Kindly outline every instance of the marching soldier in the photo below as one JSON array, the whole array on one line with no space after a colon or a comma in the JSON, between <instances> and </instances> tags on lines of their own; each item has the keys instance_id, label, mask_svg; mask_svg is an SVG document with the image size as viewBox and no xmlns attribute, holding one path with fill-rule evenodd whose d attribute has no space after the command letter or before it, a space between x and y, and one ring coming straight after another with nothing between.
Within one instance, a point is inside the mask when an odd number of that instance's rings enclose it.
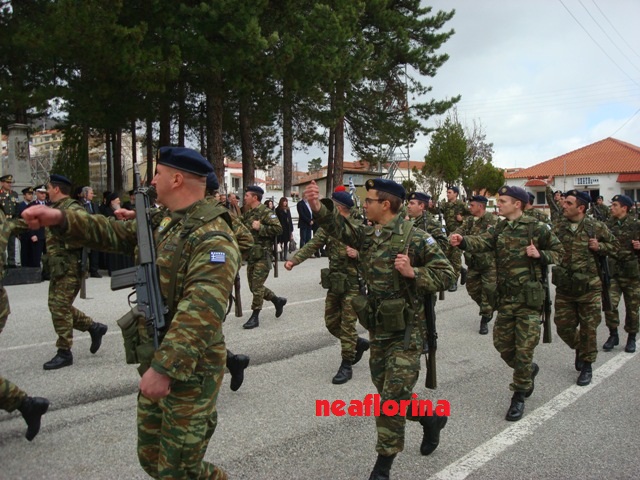
<instances>
[{"instance_id":1,"label":"marching soldier","mask_svg":"<svg viewBox=\"0 0 640 480\"><path fill-rule=\"evenodd\" d=\"M264 284L272 267L272 257L271 252L273 248L274 237L282 233L282 227L275 213L262 204L263 189L258 186L248 186L244 196L244 207L248 208L242 216L242 222L252 233L254 240L254 245L251 249L248 256L247 274L250 288L253 295L252 304L252 314L248 321L242 327L246 329L252 329L259 326L259 314L262 308L264 300L271 301L275 307L275 315L277 319L282 315L287 299L283 297L278 297L268 288Z\"/></svg>"},{"instance_id":2,"label":"marching soldier","mask_svg":"<svg viewBox=\"0 0 640 480\"><path fill-rule=\"evenodd\" d=\"M0 178L0 206L6 218L10 220L16 218L18 214L18 194L12 190L12 186L14 180L12 175L5 175ZM16 252L16 236L11 234L8 240L7 247L7 267L16 267L17 263Z\"/></svg>"},{"instance_id":3,"label":"marching soldier","mask_svg":"<svg viewBox=\"0 0 640 480\"><path fill-rule=\"evenodd\" d=\"M559 190L553 191L548 184L545 189L545 196L550 209L551 223L554 224L559 221L563 220L563 207L564 197L563 193Z\"/></svg>"},{"instance_id":4,"label":"marching soldier","mask_svg":"<svg viewBox=\"0 0 640 480\"><path fill-rule=\"evenodd\" d=\"M626 314L624 328L628 335L625 351L631 353L636 351L636 336L639 326L640 290L640 267L639 263L640 245L640 223L628 214L633 204L631 198L625 195L617 195L612 198L611 217L607 224L611 232L617 239L620 248L609 257L611 280L610 293L612 310L605 312L605 320L610 332L610 336L602 347L604 351L609 351L619 344L618 327L620 322L619 320L618 305L623 294Z\"/></svg>"},{"instance_id":5,"label":"marching soldier","mask_svg":"<svg viewBox=\"0 0 640 480\"><path fill-rule=\"evenodd\" d=\"M525 401L534 391L534 380L540 369L533 361L534 350L540 339L540 318L544 304L544 291L540 266L556 263L562 257L563 249L561 243L548 227L531 217L523 215L524 206L528 203L528 193L521 187L502 186L499 191L498 207L503 219L485 235L465 236L455 233L450 238L450 243L472 253L493 251L496 259L497 287L495 292L497 316L493 332L493 342L501 357L513 371L513 380L509 388L514 392L506 417L506 421L519 421L524 413Z\"/></svg>"},{"instance_id":6,"label":"marching soldier","mask_svg":"<svg viewBox=\"0 0 640 480\"><path fill-rule=\"evenodd\" d=\"M598 196L595 204L592 204L588 212L593 218L602 222L607 223L611 216L611 212L608 206L604 204L603 196Z\"/></svg>"},{"instance_id":7,"label":"marching soldier","mask_svg":"<svg viewBox=\"0 0 640 480\"><path fill-rule=\"evenodd\" d=\"M546 224L550 223L549 217L541 211L533 207L533 204L535 200L535 196L530 192L528 192L529 201L525 207L524 214L531 216L535 218L539 221Z\"/></svg>"},{"instance_id":8,"label":"marching soldier","mask_svg":"<svg viewBox=\"0 0 640 480\"><path fill-rule=\"evenodd\" d=\"M554 321L559 335L566 344L575 351L575 369L580 372L576 385L583 386L588 385L592 378L592 365L597 359L597 328L601 321L601 303L602 287L600 259L619 250L619 243L603 223L585 215L591 199L588 193L575 190L566 191L563 208L565 220L555 224L553 229L565 248L562 260L553 268L553 282L556 286L555 309Z\"/></svg>"},{"instance_id":9,"label":"marching soldier","mask_svg":"<svg viewBox=\"0 0 640 480\"><path fill-rule=\"evenodd\" d=\"M355 307L360 321L370 333L370 366L372 380L383 402L389 400L397 402L411 399L419 373L426 318L423 298L446 288L456 279L453 269L434 239L398 215L405 193L401 185L387 179L371 179L366 182L367 196L365 200L366 215L376 226L351 223L338 213L329 199L320 203L318 186L313 182L306 188L305 195L320 226L330 235L359 250L362 270L368 293ZM420 450L423 455L430 455L439 445L440 431L447 422L447 416L412 416L407 411L407 415L383 415L376 417L378 458L369 478L373 480L388 479L391 467L396 455L404 449L405 423L407 419L420 422L424 433ZM375 309L376 315L370 314Z\"/></svg>"},{"instance_id":10,"label":"marching soldier","mask_svg":"<svg viewBox=\"0 0 640 480\"><path fill-rule=\"evenodd\" d=\"M342 361L337 373L332 380L332 384L344 384L352 378L352 366L359 362L364 352L369 349L369 341L358 336L356 329L356 323L357 317L351 301L360 293L358 269L358 251L329 236L321 226L312 239L299 249L291 259L285 263L285 269L290 270L314 255L317 250L326 246L329 259L329 268L321 271L323 287L328 289L325 304L325 323L328 331L335 337L340 340ZM349 193L345 191L335 191L332 196L336 208L343 217L349 219L354 203Z\"/></svg>"},{"instance_id":11,"label":"marching soldier","mask_svg":"<svg viewBox=\"0 0 640 480\"><path fill-rule=\"evenodd\" d=\"M473 253L465 251L464 255L466 264L468 268L468 274L466 286L468 293L480 308L480 323L479 334L484 335L488 334L488 324L492 319L494 307L487 296L487 292L495 288L497 281L494 251L478 253ZM481 235L488 232L492 232L497 222L497 217L491 213L486 211L488 200L485 196L477 195L470 198L469 207L472 216L466 217L464 223L454 232L463 236L474 235Z\"/></svg>"},{"instance_id":12,"label":"marching soldier","mask_svg":"<svg viewBox=\"0 0 640 480\"><path fill-rule=\"evenodd\" d=\"M455 186L451 186L446 189L447 200L439 203L444 216L446 231L447 235L451 235L454 232L462 225L464 217L469 214L467 207L463 201L458 199L459 195L459 188ZM449 245L445 253L454 269L456 276L456 282L450 286L449 291L454 293L457 289L457 279L460 275L462 268L462 254L460 250Z\"/></svg>"},{"instance_id":13,"label":"marching soldier","mask_svg":"<svg viewBox=\"0 0 640 480\"><path fill-rule=\"evenodd\" d=\"M407 213L409 219L413 221L416 227L430 234L438 243L443 252L447 251L449 247L448 239L446 234L446 230L440 221L433 216L429 211L429 205L432 197L427 194L419 192L413 192L408 196Z\"/></svg>"}]
</instances>

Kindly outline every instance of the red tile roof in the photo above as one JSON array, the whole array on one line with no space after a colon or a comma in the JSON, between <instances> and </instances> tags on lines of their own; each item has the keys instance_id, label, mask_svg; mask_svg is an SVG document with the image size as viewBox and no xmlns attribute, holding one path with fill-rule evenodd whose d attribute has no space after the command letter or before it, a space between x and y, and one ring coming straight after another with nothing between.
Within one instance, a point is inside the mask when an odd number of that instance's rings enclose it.
<instances>
[{"instance_id":1,"label":"red tile roof","mask_svg":"<svg viewBox=\"0 0 640 480\"><path fill-rule=\"evenodd\" d=\"M553 176L595 174L640 172L640 147L610 137L528 168L523 169L513 173L506 174L504 178L543 178Z\"/></svg>"},{"instance_id":2,"label":"red tile roof","mask_svg":"<svg viewBox=\"0 0 640 480\"><path fill-rule=\"evenodd\" d=\"M640 173L622 173L618 175L617 182L619 183L640 182Z\"/></svg>"},{"instance_id":3,"label":"red tile roof","mask_svg":"<svg viewBox=\"0 0 640 480\"><path fill-rule=\"evenodd\" d=\"M525 183L525 187L544 187L548 184L544 181L539 179L531 179Z\"/></svg>"}]
</instances>

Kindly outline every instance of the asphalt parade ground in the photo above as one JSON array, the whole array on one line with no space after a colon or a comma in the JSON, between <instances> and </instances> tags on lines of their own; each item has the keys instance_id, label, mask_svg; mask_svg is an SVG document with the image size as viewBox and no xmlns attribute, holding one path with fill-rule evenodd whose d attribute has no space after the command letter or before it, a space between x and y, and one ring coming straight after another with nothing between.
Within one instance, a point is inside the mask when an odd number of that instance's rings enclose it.
<instances>
[{"instance_id":1,"label":"asphalt parade ground","mask_svg":"<svg viewBox=\"0 0 640 480\"><path fill-rule=\"evenodd\" d=\"M483 479L638 478L640 359L623 351L626 334L621 331L621 344L611 352L599 352L591 386L577 387L573 353L554 332L553 343L537 346L535 360L540 366L534 394L527 400L524 419L513 424L504 419L510 400L511 371L502 361L492 345L492 334L480 337L478 309L462 287L437 303L438 330L438 390L425 390L423 367L416 391L424 399L449 401L452 414L441 436L440 447L429 457L420 456L421 425L408 421L405 449L397 458L392 469L392 479ZM330 383L340 364L339 343L325 330L323 316L325 291L319 285L320 269L327 266L327 258L313 258L287 272L280 263L279 279L269 278L266 285L289 300L280 319L274 317L274 307L266 303L257 329L246 331L240 327L251 314L245 267L241 271L244 318L228 317L224 327L228 349L252 357L242 389L232 392L226 375L218 401L219 422L205 458L223 467L232 479L367 479L376 459L374 417L316 416L316 400L361 400L375 391L369 377L368 352L354 370L353 379L342 386ZM7 287L12 312L0 339L0 374L33 395L49 397L51 406L33 443L24 438L26 427L19 413L0 412L0 479L147 479L137 461L135 416L138 375L134 366L125 364L121 337L115 321L127 311L127 291L111 292L107 278L88 280L86 300L77 299L74 305L110 327L99 352L92 356L88 333L75 332L74 365L55 371L44 371L41 366L55 354L55 336L47 306L47 283ZM608 336L603 317L597 344L602 345Z\"/></svg>"}]
</instances>

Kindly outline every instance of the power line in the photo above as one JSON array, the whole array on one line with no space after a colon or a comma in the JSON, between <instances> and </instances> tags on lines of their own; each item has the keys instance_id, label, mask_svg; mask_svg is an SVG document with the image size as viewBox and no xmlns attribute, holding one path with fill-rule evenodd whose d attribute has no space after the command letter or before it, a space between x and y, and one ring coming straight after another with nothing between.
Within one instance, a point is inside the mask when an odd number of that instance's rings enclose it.
<instances>
[{"instance_id":1,"label":"power line","mask_svg":"<svg viewBox=\"0 0 640 480\"><path fill-rule=\"evenodd\" d=\"M612 137L623 128L639 113L640 113L640 108L628 119L614 132L609 136Z\"/></svg>"},{"instance_id":2,"label":"power line","mask_svg":"<svg viewBox=\"0 0 640 480\"><path fill-rule=\"evenodd\" d=\"M640 58L640 54L637 53L634 49L626 40L620 33L609 19L595 1L596 0L592 0L593 3L600 12L601 14L609 24L612 28L618 35L629 49L630 50L639 58Z\"/></svg>"}]
</instances>

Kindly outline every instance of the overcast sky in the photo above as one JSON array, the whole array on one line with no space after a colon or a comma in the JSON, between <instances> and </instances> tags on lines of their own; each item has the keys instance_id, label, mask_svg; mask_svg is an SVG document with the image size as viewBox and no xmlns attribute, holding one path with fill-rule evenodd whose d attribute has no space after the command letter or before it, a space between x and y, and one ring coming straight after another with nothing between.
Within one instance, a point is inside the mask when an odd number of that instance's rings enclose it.
<instances>
[{"instance_id":1,"label":"overcast sky","mask_svg":"<svg viewBox=\"0 0 640 480\"><path fill-rule=\"evenodd\" d=\"M527 167L605 138L612 137L640 146L640 0L429 0L422 3L433 7L433 11L455 9L456 15L446 26L457 33L440 49L451 57L428 84L433 85L432 98L439 99L460 94L462 98L457 108L460 122L471 126L474 120L481 123L489 142L494 144L494 165L501 167ZM430 138L422 137L410 150L411 160L424 160ZM326 165L326 154L314 149L307 155L295 151L294 158L301 170L306 169L306 160L320 155ZM346 161L355 160L347 146ZM434 118L430 122L434 127L438 119Z\"/></svg>"}]
</instances>

